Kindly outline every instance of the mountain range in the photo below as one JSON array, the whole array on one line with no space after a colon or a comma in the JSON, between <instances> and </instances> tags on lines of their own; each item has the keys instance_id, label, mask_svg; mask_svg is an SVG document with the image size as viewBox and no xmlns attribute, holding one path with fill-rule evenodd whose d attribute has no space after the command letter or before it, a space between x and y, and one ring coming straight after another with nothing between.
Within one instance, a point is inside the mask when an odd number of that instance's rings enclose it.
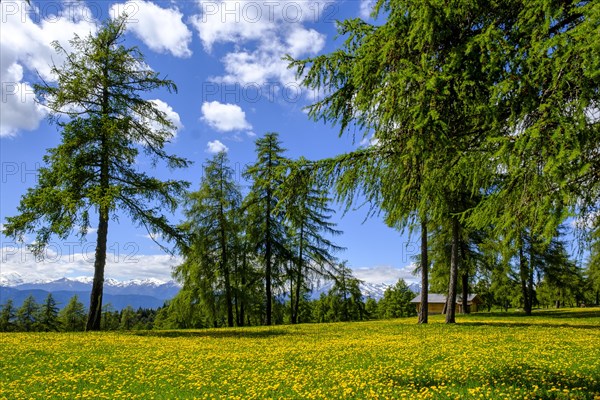
<instances>
[{"instance_id":1,"label":"mountain range","mask_svg":"<svg viewBox=\"0 0 600 400\"><path fill-rule=\"evenodd\" d=\"M15 307L19 307L28 296L32 295L37 303L42 303L50 292L60 308L64 307L73 296L77 295L84 306L88 307L92 281L92 277L62 278L54 280L27 282L17 273L0 274L0 305L5 304L8 299L12 299ZM112 279L105 279L103 303L118 311L128 306L135 308L158 308L178 293L181 287L177 282L173 281L166 282L154 279L119 281ZM390 285L383 283L368 283L364 282L359 285L363 296L378 300L383 297L385 291ZM332 281L317 282L312 289L310 298L317 299L323 293L327 293L333 285ZM419 285L413 283L408 287L417 294L420 290Z\"/></svg>"}]
</instances>

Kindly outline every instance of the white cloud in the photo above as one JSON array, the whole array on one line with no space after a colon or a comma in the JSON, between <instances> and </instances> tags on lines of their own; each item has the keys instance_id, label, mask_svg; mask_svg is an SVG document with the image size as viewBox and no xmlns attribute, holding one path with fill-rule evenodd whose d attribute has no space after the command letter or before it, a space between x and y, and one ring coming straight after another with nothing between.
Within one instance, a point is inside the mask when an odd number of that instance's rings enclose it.
<instances>
[{"instance_id":1,"label":"white cloud","mask_svg":"<svg viewBox=\"0 0 600 400\"><path fill-rule=\"evenodd\" d=\"M360 9L359 14L361 18L366 19L370 18L371 13L376 2L375 0L361 0L360 5Z\"/></svg>"},{"instance_id":2,"label":"white cloud","mask_svg":"<svg viewBox=\"0 0 600 400\"><path fill-rule=\"evenodd\" d=\"M129 16L128 29L132 32L153 51L161 53L165 53L169 52L176 57L189 57L193 54L189 48L192 38L192 33L182 20L183 14L176 8L162 8L152 2L146 1L136 1L132 14ZM127 10L126 4L114 4L111 8L111 14L117 16L120 10Z\"/></svg>"},{"instance_id":3,"label":"white cloud","mask_svg":"<svg viewBox=\"0 0 600 400\"><path fill-rule=\"evenodd\" d=\"M1 248L2 275L19 274L25 282L58 279L64 277L92 276L94 268L94 257L95 241L81 243L77 242L69 243L51 243L44 253L44 259L38 259L23 245L5 246ZM114 244L107 255L106 278L119 280L140 279L158 279L166 282L171 279L172 268L182 262L181 258L164 254L156 255L145 255L137 253L137 245L133 242ZM120 251L114 251L117 244Z\"/></svg>"},{"instance_id":4,"label":"white cloud","mask_svg":"<svg viewBox=\"0 0 600 400\"><path fill-rule=\"evenodd\" d=\"M171 121L177 130L183 129L183 125L180 118L179 114L173 110L173 108L165 102L159 99L148 100L155 104L158 109L166 114L167 119Z\"/></svg>"},{"instance_id":5,"label":"white cloud","mask_svg":"<svg viewBox=\"0 0 600 400\"><path fill-rule=\"evenodd\" d=\"M0 73L2 105L2 112L0 124L0 136L12 136L23 130L35 130L46 114L44 109L36 103L32 87L25 73L38 74L47 81L52 82L56 79L51 73L51 64L61 65L64 60L62 56L56 53L51 43L56 40L67 50L71 49L69 41L76 34L83 38L97 29L95 22L88 17L94 14L84 5L73 7L56 15L46 14L52 7L41 11L31 8L24 2L1 2L2 19L0 33Z\"/></svg>"},{"instance_id":6,"label":"white cloud","mask_svg":"<svg viewBox=\"0 0 600 400\"><path fill-rule=\"evenodd\" d=\"M388 265L360 268L353 268L353 274L355 277L368 283L378 283L395 284L400 278L404 279L407 283L414 283L418 281L418 278L413 273L415 267L414 263L400 268Z\"/></svg>"},{"instance_id":7,"label":"white cloud","mask_svg":"<svg viewBox=\"0 0 600 400\"><path fill-rule=\"evenodd\" d=\"M285 13L283 7L290 8L284 3L293 3L287 0L276 2L230 1L200 0L196 2L201 13L191 17L190 22L196 29L206 51L210 53L215 43L238 43L261 39L273 32L282 20ZM294 5L303 3L294 1Z\"/></svg>"},{"instance_id":8,"label":"white cloud","mask_svg":"<svg viewBox=\"0 0 600 400\"><path fill-rule=\"evenodd\" d=\"M229 84L235 83L244 85L251 84L264 85L268 83L277 83L284 86L298 84L293 70L288 70L286 61L282 60L283 55L289 54L294 57L299 57L316 54L324 47L325 36L313 29L305 29L304 22L318 22L320 14L327 5L331 6L330 2L325 4L317 1L297 1L287 0L276 2L230 1L209 1L201 0L197 2L202 13L189 19L196 29L206 51L210 52L215 43L235 43L235 49L221 58L226 72L223 76L212 78L217 82Z\"/></svg>"},{"instance_id":9,"label":"white cloud","mask_svg":"<svg viewBox=\"0 0 600 400\"><path fill-rule=\"evenodd\" d=\"M206 150L208 153L215 154L219 153L223 151L227 152L229 150L228 147L218 140L213 140L215 141L209 141L207 144L207 148Z\"/></svg>"},{"instance_id":10,"label":"white cloud","mask_svg":"<svg viewBox=\"0 0 600 400\"><path fill-rule=\"evenodd\" d=\"M305 54L313 54L319 51L324 47L325 41L324 35L313 29L305 29L297 27L293 29L285 39L286 41L288 53L294 58L299 57Z\"/></svg>"},{"instance_id":11,"label":"white cloud","mask_svg":"<svg viewBox=\"0 0 600 400\"><path fill-rule=\"evenodd\" d=\"M202 118L208 125L217 130L222 132L243 131L252 129L252 126L246 121L245 112L237 105L226 103L224 104L217 101L213 101L209 102L204 102L201 107Z\"/></svg>"},{"instance_id":12,"label":"white cloud","mask_svg":"<svg viewBox=\"0 0 600 400\"><path fill-rule=\"evenodd\" d=\"M41 120L46 114L45 109L36 102L33 87L26 82L23 82L23 69L21 65L13 62L2 75L2 87L1 91L2 101L2 108L0 114L0 137L15 136L19 130L34 130L38 128Z\"/></svg>"}]
</instances>

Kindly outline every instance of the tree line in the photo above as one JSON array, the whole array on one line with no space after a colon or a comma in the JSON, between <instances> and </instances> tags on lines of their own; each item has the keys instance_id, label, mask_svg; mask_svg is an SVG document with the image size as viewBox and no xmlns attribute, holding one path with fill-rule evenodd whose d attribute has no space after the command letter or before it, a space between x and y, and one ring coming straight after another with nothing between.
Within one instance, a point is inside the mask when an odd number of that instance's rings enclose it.
<instances>
[{"instance_id":1,"label":"tree line","mask_svg":"<svg viewBox=\"0 0 600 400\"><path fill-rule=\"evenodd\" d=\"M63 308L59 309L58 305L50 292L42 304L38 304L32 296L28 296L19 308L15 307L12 299L8 299L0 308L0 332L69 332L84 331L86 326L87 314L84 306L77 295L73 296ZM130 306L120 311L114 310L110 304L106 304L103 308L101 324L101 330L108 330L152 329L157 310L140 308L135 310Z\"/></svg>"},{"instance_id":2,"label":"tree line","mask_svg":"<svg viewBox=\"0 0 600 400\"><path fill-rule=\"evenodd\" d=\"M417 263L422 278L420 323L427 323L427 295L430 287L448 294L446 323L455 323L454 305L459 295L465 304L470 289L479 285L483 293L505 294L507 306L516 296L526 314L543 303L598 302L598 244L600 225L598 216L600 103L597 27L600 5L593 1L504 1L456 4L378 0L373 11L377 25L356 18L340 22L338 28L344 43L334 52L303 60L287 59L303 85L324 95L308 109L311 118L339 125L341 134L351 132L369 140L370 145L349 153L323 160L287 160L275 133L257 140L257 161L244 172L252 187L244 198L232 180L223 154L212 160L199 191L187 195L188 182L173 180L161 181L131 167L141 152L173 169L189 167L189 161L167 153L163 146L173 137L175 128L164 112L140 94L157 89L176 91L176 84L148 68L139 49L123 46L126 16L107 21L94 36L73 39L70 54L56 42L56 50L66 56L66 64L52 68L58 84L35 84L36 93L61 129L62 143L47 153L37 184L22 197L17 216L7 218L4 234L17 238L35 232L34 252L40 252L53 234L65 239L75 231L84 238L92 215L98 222L94 279L86 330L100 329L108 224L119 208L136 223L174 243L186 260L174 272L185 287L169 308L174 318L185 325L213 325L224 318L226 325L272 324L275 300L282 290L290 294L290 322L301 322L300 304L310 274L328 275L339 282L346 268L332 256L338 248L329 238L338 231L329 222L328 193L349 210L358 199L369 203L372 216L380 216L391 228L419 233L421 248ZM568 259L561 230L573 220L580 221L580 240L592 250L586 270ZM185 197L186 222L174 227L168 219Z\"/></svg>"},{"instance_id":3,"label":"tree line","mask_svg":"<svg viewBox=\"0 0 600 400\"><path fill-rule=\"evenodd\" d=\"M311 299L306 292L299 302L299 308L295 317L305 323L343 322L406 317L416 315L415 305L410 303L414 295L403 280L386 290L383 298L378 301L370 297L365 299L360 291L357 279L351 278L346 281L336 281L331 289L316 299ZM73 296L65 307L60 309L50 292L42 304L38 304L32 296L27 297L19 308L15 308L11 298L0 306L0 332L67 332L84 331L87 317L85 308L77 296ZM139 308L135 310L130 306L118 311L113 309L109 303L103 307L100 329L104 331L126 330L177 329L186 327L201 328L217 326L227 326L227 315L223 312L216 324L196 318L196 325L174 318L171 299L158 309ZM292 300L280 298L273 301L273 323L292 323Z\"/></svg>"}]
</instances>

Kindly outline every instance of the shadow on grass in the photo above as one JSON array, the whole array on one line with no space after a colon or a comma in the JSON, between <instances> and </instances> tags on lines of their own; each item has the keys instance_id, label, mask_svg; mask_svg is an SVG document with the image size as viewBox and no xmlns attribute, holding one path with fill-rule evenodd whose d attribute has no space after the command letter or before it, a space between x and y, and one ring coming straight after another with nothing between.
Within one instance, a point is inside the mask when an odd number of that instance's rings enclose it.
<instances>
[{"instance_id":1,"label":"shadow on grass","mask_svg":"<svg viewBox=\"0 0 600 400\"><path fill-rule=\"evenodd\" d=\"M162 330L142 331L132 333L137 336L159 337L170 338L195 337L214 338L242 338L259 339L294 334L294 332L290 332L282 329L260 330L244 330L239 329L235 330L182 330L170 330L160 331Z\"/></svg>"},{"instance_id":2,"label":"shadow on grass","mask_svg":"<svg viewBox=\"0 0 600 400\"><path fill-rule=\"evenodd\" d=\"M593 377L588 377L566 371L556 371L530 366L524 363L518 363L492 371L483 378L465 376L461 382L453 381L459 387L469 388L481 386L498 387L503 386L526 388L538 387L535 398L542 399L553 399L557 398L553 388L563 388L577 391L585 396L576 398L594 399L596 394L600 394L600 382ZM412 386L418 390L426 387L439 386L449 383L424 374L419 374L413 378L388 376L398 386Z\"/></svg>"},{"instance_id":3,"label":"shadow on grass","mask_svg":"<svg viewBox=\"0 0 600 400\"><path fill-rule=\"evenodd\" d=\"M596 318L600 318L600 308L595 307L592 309L578 309L578 311L573 311L573 309L568 309L562 310L558 309L535 310L531 316L527 316L524 312L484 312L473 314L474 316L489 317L511 318L518 317L543 317L561 319L567 318L576 319Z\"/></svg>"},{"instance_id":4,"label":"shadow on grass","mask_svg":"<svg viewBox=\"0 0 600 400\"><path fill-rule=\"evenodd\" d=\"M457 325L462 326L484 326L507 327L537 327L560 328L587 329L594 330L600 330L600 324L562 324L538 323L534 321L529 323L525 322L519 322L513 323L509 322L503 323L505 322L489 321L490 322L482 321L476 321L462 322L462 321L457 323Z\"/></svg>"}]
</instances>

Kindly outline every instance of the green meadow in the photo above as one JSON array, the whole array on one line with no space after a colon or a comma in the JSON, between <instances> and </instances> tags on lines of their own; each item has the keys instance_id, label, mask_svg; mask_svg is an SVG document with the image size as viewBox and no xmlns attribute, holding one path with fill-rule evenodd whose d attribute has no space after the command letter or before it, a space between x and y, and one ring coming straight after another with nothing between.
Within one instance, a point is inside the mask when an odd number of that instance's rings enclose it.
<instances>
[{"instance_id":1,"label":"green meadow","mask_svg":"<svg viewBox=\"0 0 600 400\"><path fill-rule=\"evenodd\" d=\"M441 316L433 316L428 326L415 325L415 318L365 322L202 330L74 333L0 333L0 399L68 398L72 399L275 398L329 399L334 398L525 399L600 399L600 308L537 311L530 318L514 313L484 313L458 317L457 325L445 325Z\"/></svg>"}]
</instances>

